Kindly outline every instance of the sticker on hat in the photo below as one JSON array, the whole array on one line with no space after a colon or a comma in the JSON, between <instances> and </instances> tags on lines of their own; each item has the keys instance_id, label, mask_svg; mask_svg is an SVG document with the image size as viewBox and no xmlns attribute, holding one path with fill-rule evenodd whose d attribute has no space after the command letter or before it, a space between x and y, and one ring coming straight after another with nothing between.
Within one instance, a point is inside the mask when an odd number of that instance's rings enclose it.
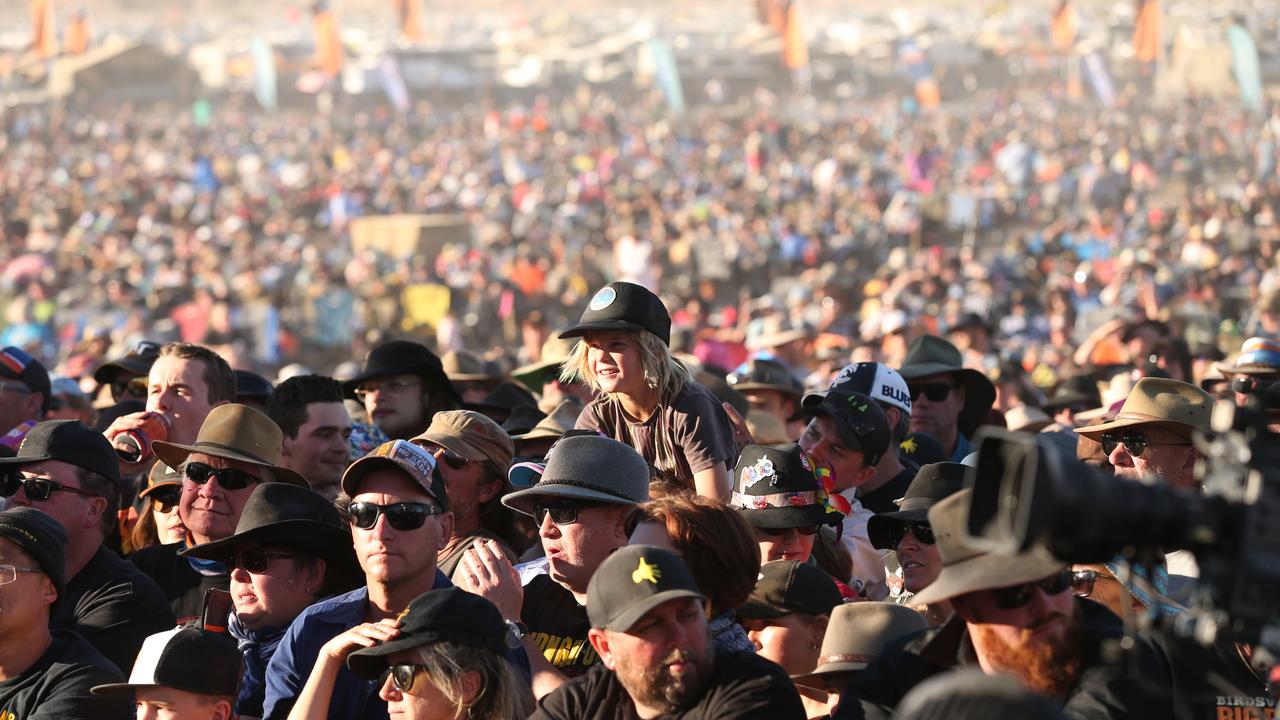
<instances>
[{"instance_id":1,"label":"sticker on hat","mask_svg":"<svg viewBox=\"0 0 1280 720\"><path fill-rule=\"evenodd\" d=\"M613 304L617 298L617 292L615 288L611 286L607 286L598 291L589 303L589 309L593 311L601 311Z\"/></svg>"},{"instance_id":2,"label":"sticker on hat","mask_svg":"<svg viewBox=\"0 0 1280 720\"><path fill-rule=\"evenodd\" d=\"M804 469L810 472L814 471L813 465L807 453L801 451L800 456L800 463Z\"/></svg>"},{"instance_id":3,"label":"sticker on hat","mask_svg":"<svg viewBox=\"0 0 1280 720\"><path fill-rule=\"evenodd\" d=\"M379 456L406 463L412 466L424 477L429 477L433 472L435 465L434 459L426 450L405 440L397 440L392 443L386 443L375 450L370 456Z\"/></svg>"},{"instance_id":4,"label":"sticker on hat","mask_svg":"<svg viewBox=\"0 0 1280 720\"><path fill-rule=\"evenodd\" d=\"M658 581L661 577L661 571L657 566L648 564L643 557L640 557L637 567L632 573L631 577L633 583L638 585L642 582L647 581L657 586Z\"/></svg>"},{"instance_id":5,"label":"sticker on hat","mask_svg":"<svg viewBox=\"0 0 1280 720\"><path fill-rule=\"evenodd\" d=\"M771 483L776 485L777 479L776 469L770 459L766 457L761 457L756 463L750 466L743 468L742 475L744 489L750 489L760 482L766 479L772 478Z\"/></svg>"}]
</instances>

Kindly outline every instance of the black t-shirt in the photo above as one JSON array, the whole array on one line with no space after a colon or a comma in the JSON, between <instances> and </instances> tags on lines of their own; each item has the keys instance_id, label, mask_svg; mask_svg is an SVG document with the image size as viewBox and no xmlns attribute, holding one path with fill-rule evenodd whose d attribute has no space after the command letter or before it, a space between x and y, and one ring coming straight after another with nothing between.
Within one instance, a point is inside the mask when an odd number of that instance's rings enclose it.
<instances>
[{"instance_id":1,"label":"black t-shirt","mask_svg":"<svg viewBox=\"0 0 1280 720\"><path fill-rule=\"evenodd\" d=\"M102 546L84 568L69 581L50 621L50 628L73 630L82 636L122 671L130 669L146 636L175 627L175 618L166 598L156 583L131 564L122 560L110 550Z\"/></svg>"},{"instance_id":2,"label":"black t-shirt","mask_svg":"<svg viewBox=\"0 0 1280 720\"><path fill-rule=\"evenodd\" d=\"M906 467L892 479L874 491L864 495L859 493L857 497L863 507L876 514L895 512L899 509L893 502L904 497L908 488L919 470L912 467Z\"/></svg>"},{"instance_id":3,"label":"black t-shirt","mask_svg":"<svg viewBox=\"0 0 1280 720\"><path fill-rule=\"evenodd\" d=\"M1220 641L1207 647L1193 640L1174 636L1164 631L1153 635L1153 642L1161 651L1169 667L1175 701L1176 720L1216 720L1220 718L1258 718L1274 718L1275 702L1268 694L1264 680L1251 668L1234 642Z\"/></svg>"},{"instance_id":4,"label":"black t-shirt","mask_svg":"<svg viewBox=\"0 0 1280 720\"><path fill-rule=\"evenodd\" d=\"M225 572L220 574L204 574L196 570L189 559L176 555L185 545L181 542L165 545L153 546L141 549L130 557L134 565L157 584L168 601L178 624L183 624L199 617L202 612L205 594L211 587L229 591L229 576Z\"/></svg>"},{"instance_id":5,"label":"black t-shirt","mask_svg":"<svg viewBox=\"0 0 1280 720\"><path fill-rule=\"evenodd\" d=\"M806 713L794 685L781 667L752 653L731 652L715 657L712 675L704 692L695 704L665 718L687 720L804 720ZM530 720L564 720L613 719L631 720L639 717L632 700L613 672L600 665L583 676L564 685L541 700Z\"/></svg>"},{"instance_id":6,"label":"black t-shirt","mask_svg":"<svg viewBox=\"0 0 1280 720\"><path fill-rule=\"evenodd\" d=\"M525 587L520 620L529 628L529 637L543 653L549 663L569 677L577 677L599 663L599 658L588 640L589 620L585 607L579 605L572 593L546 575L537 575Z\"/></svg>"},{"instance_id":7,"label":"black t-shirt","mask_svg":"<svg viewBox=\"0 0 1280 720\"><path fill-rule=\"evenodd\" d=\"M52 642L44 654L27 671L0 683L0 718L7 720L127 720L133 717L133 705L128 696L94 696L89 689L96 685L125 682L118 669L83 638L71 631L57 630L52 632Z\"/></svg>"}]
</instances>

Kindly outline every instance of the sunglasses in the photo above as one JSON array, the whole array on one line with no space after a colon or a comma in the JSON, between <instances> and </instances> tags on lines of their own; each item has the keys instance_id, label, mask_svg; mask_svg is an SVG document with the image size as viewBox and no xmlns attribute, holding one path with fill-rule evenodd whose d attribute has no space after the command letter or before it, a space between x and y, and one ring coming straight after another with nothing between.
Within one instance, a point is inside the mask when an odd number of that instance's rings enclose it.
<instances>
[{"instance_id":1,"label":"sunglasses","mask_svg":"<svg viewBox=\"0 0 1280 720\"><path fill-rule=\"evenodd\" d=\"M139 376L128 380L120 381L111 383L111 393L113 400L119 401L122 397L128 395L139 398L145 398L148 393L148 378Z\"/></svg>"},{"instance_id":2,"label":"sunglasses","mask_svg":"<svg viewBox=\"0 0 1280 720\"><path fill-rule=\"evenodd\" d=\"M242 568L250 574L260 575L266 572L272 559L284 559L295 558L292 554L268 552L260 548L248 548L234 554L228 563L229 569Z\"/></svg>"},{"instance_id":3,"label":"sunglasses","mask_svg":"<svg viewBox=\"0 0 1280 720\"><path fill-rule=\"evenodd\" d=\"M1141 457L1147 447L1166 446L1192 446L1191 442L1148 442L1142 432L1130 432L1122 435L1110 433L1105 433L1099 438L1104 451L1109 456L1122 442L1131 457Z\"/></svg>"},{"instance_id":4,"label":"sunglasses","mask_svg":"<svg viewBox=\"0 0 1280 720\"><path fill-rule=\"evenodd\" d=\"M938 382L936 383L928 383L916 385L908 385L911 401L916 402L922 393L931 402L941 402L947 399L947 398L955 386L947 383Z\"/></svg>"},{"instance_id":5,"label":"sunglasses","mask_svg":"<svg viewBox=\"0 0 1280 720\"><path fill-rule=\"evenodd\" d=\"M578 520L580 510L598 507L599 503L585 503L558 502L547 505L535 504L533 508L533 516L538 526L542 525L548 513L553 523L559 526L575 524Z\"/></svg>"},{"instance_id":6,"label":"sunglasses","mask_svg":"<svg viewBox=\"0 0 1280 720\"><path fill-rule=\"evenodd\" d=\"M437 457L449 467L454 470L462 470L471 460L441 446L424 447L428 452Z\"/></svg>"},{"instance_id":7,"label":"sunglasses","mask_svg":"<svg viewBox=\"0 0 1280 720\"><path fill-rule=\"evenodd\" d=\"M912 522L903 522L894 524L890 530L891 546L895 548L900 544L908 531L918 541L923 544L930 545L935 544L935 537L929 523L924 521L914 521Z\"/></svg>"},{"instance_id":8,"label":"sunglasses","mask_svg":"<svg viewBox=\"0 0 1280 720\"><path fill-rule=\"evenodd\" d=\"M793 530L799 534L805 536L811 536L816 535L819 529L815 524L811 526L807 526L792 528L768 528L758 527L755 529L766 535L777 537L783 536Z\"/></svg>"},{"instance_id":9,"label":"sunglasses","mask_svg":"<svg viewBox=\"0 0 1280 720\"><path fill-rule=\"evenodd\" d=\"M1234 392L1241 394L1252 394L1265 392L1278 381L1272 378L1262 378L1246 375L1238 375L1231 380L1231 387Z\"/></svg>"},{"instance_id":10,"label":"sunglasses","mask_svg":"<svg viewBox=\"0 0 1280 720\"><path fill-rule=\"evenodd\" d=\"M415 664L403 663L389 666L383 673L381 679L381 684L385 684L385 680L389 676L395 689L402 693L411 693L415 686L418 675L426 670L426 666Z\"/></svg>"},{"instance_id":11,"label":"sunglasses","mask_svg":"<svg viewBox=\"0 0 1280 720\"><path fill-rule=\"evenodd\" d=\"M1104 581L1119 582L1117 579L1105 574L1093 570L1085 569L1072 572L1072 588L1075 595L1081 597L1089 597L1095 588L1096 583L1100 580Z\"/></svg>"},{"instance_id":12,"label":"sunglasses","mask_svg":"<svg viewBox=\"0 0 1280 720\"><path fill-rule=\"evenodd\" d=\"M207 464L198 462L187 462L184 471L185 476L199 485L204 485L212 477L216 477L219 485L225 490L232 491L240 490L263 481L245 471L233 468L215 468Z\"/></svg>"},{"instance_id":13,"label":"sunglasses","mask_svg":"<svg viewBox=\"0 0 1280 720\"><path fill-rule=\"evenodd\" d=\"M28 500L35 502L48 501L53 492L65 492L86 497L99 497L94 493L67 486L51 479L36 477L26 477L15 474L5 476L0 494L7 498L11 497L21 488L24 492Z\"/></svg>"},{"instance_id":14,"label":"sunglasses","mask_svg":"<svg viewBox=\"0 0 1280 720\"><path fill-rule=\"evenodd\" d=\"M179 504L181 495L181 486L169 486L151 492L148 496L152 509L162 513L169 513Z\"/></svg>"},{"instance_id":15,"label":"sunglasses","mask_svg":"<svg viewBox=\"0 0 1280 720\"><path fill-rule=\"evenodd\" d=\"M1057 595L1073 587L1073 574L1069 569L1038 582L1028 583L1022 585L991 590L993 600L997 607L1004 610L1013 610L1023 607L1031 601L1037 588L1041 589L1046 595Z\"/></svg>"},{"instance_id":16,"label":"sunglasses","mask_svg":"<svg viewBox=\"0 0 1280 720\"><path fill-rule=\"evenodd\" d=\"M423 526L427 518L442 512L436 505L419 502L405 502L383 505L367 502L352 502L348 510L351 524L360 529L369 530L375 526L380 515L385 515L388 524L395 530L404 531L414 530Z\"/></svg>"}]
</instances>

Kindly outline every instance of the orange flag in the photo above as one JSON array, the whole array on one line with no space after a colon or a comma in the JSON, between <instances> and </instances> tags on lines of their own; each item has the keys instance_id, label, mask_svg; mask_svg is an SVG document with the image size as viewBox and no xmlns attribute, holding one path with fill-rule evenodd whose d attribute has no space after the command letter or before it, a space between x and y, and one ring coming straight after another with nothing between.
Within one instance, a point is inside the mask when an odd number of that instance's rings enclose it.
<instances>
[{"instance_id":1,"label":"orange flag","mask_svg":"<svg viewBox=\"0 0 1280 720\"><path fill-rule=\"evenodd\" d=\"M407 39L414 42L421 41L424 37L422 24L420 0L394 0L401 26L401 34Z\"/></svg>"},{"instance_id":2,"label":"orange flag","mask_svg":"<svg viewBox=\"0 0 1280 720\"><path fill-rule=\"evenodd\" d=\"M82 55L88 50L91 40L91 35L87 15L83 10L76 13L67 29L64 41L64 51L70 55Z\"/></svg>"},{"instance_id":3,"label":"orange flag","mask_svg":"<svg viewBox=\"0 0 1280 720\"><path fill-rule=\"evenodd\" d=\"M1051 39L1054 45L1061 50L1069 50L1074 44L1078 30L1078 18L1074 7L1069 0L1062 0L1053 15L1051 26Z\"/></svg>"},{"instance_id":4,"label":"orange flag","mask_svg":"<svg viewBox=\"0 0 1280 720\"><path fill-rule=\"evenodd\" d=\"M797 70L807 67L809 60L807 44L800 21L798 4L794 1L789 3L786 12L786 24L783 36L784 41L783 54L784 65L790 70Z\"/></svg>"},{"instance_id":5,"label":"orange flag","mask_svg":"<svg viewBox=\"0 0 1280 720\"><path fill-rule=\"evenodd\" d=\"M32 26L32 36L30 47L33 53L40 58L48 58L56 55L57 51L53 15L50 0L31 0L30 7Z\"/></svg>"},{"instance_id":6,"label":"orange flag","mask_svg":"<svg viewBox=\"0 0 1280 720\"><path fill-rule=\"evenodd\" d=\"M1148 63L1155 62L1159 56L1161 44L1161 12L1158 0L1143 0L1135 20L1135 24L1132 42L1136 59L1141 62Z\"/></svg>"},{"instance_id":7,"label":"orange flag","mask_svg":"<svg viewBox=\"0 0 1280 720\"><path fill-rule=\"evenodd\" d=\"M329 78L336 78L340 75L344 61L343 50L338 23L332 11L322 4L316 4L313 29L317 56L316 60L322 72Z\"/></svg>"}]
</instances>

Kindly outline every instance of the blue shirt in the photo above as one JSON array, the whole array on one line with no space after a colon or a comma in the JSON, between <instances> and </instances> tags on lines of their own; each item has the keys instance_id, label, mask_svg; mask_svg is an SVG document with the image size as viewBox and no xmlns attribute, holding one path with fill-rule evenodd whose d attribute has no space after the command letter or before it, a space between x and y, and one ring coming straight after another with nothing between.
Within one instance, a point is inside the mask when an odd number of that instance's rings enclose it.
<instances>
[{"instance_id":1,"label":"blue shirt","mask_svg":"<svg viewBox=\"0 0 1280 720\"><path fill-rule=\"evenodd\" d=\"M950 462L961 463L966 456L972 453L975 449L967 437L961 433L957 433L957 440L955 450L949 460Z\"/></svg>"},{"instance_id":2,"label":"blue shirt","mask_svg":"<svg viewBox=\"0 0 1280 720\"><path fill-rule=\"evenodd\" d=\"M264 708L264 719L285 718L305 685L323 645L341 633L366 621L368 602L368 587L361 587L353 591L315 604L303 611L291 624L272 657L267 670ZM379 683L361 679L344 666L337 675L327 717L331 720L382 720L388 718L386 703L377 697ZM449 588L451 584L445 575L437 569L433 589Z\"/></svg>"}]
</instances>

